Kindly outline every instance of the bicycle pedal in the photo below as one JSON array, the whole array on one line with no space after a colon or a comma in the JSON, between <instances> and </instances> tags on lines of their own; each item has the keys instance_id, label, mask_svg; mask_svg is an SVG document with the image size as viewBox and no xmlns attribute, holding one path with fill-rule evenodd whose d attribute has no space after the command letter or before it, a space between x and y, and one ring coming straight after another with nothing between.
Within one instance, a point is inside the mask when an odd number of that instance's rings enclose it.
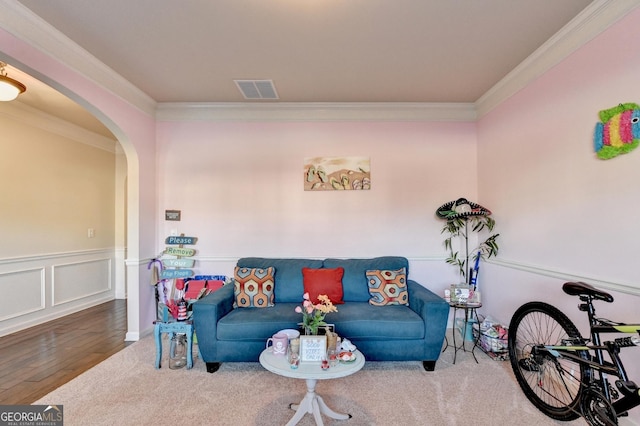
<instances>
[{"instance_id":1,"label":"bicycle pedal","mask_svg":"<svg viewBox=\"0 0 640 426\"><path fill-rule=\"evenodd\" d=\"M628 396L636 393L639 389L635 382L631 381L626 381L618 380L615 382L616 386L623 395Z\"/></svg>"}]
</instances>

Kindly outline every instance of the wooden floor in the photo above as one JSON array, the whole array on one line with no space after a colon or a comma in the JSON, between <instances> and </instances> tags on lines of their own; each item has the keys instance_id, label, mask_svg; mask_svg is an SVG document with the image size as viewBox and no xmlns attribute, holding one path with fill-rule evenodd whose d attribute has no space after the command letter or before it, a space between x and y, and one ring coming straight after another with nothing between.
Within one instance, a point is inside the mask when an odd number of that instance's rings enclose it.
<instances>
[{"instance_id":1,"label":"wooden floor","mask_svg":"<svg viewBox=\"0 0 640 426\"><path fill-rule=\"evenodd\" d=\"M126 300L114 300L62 318L9 335L0 338L0 405L30 404L126 347L130 342L125 342L126 326Z\"/></svg>"}]
</instances>

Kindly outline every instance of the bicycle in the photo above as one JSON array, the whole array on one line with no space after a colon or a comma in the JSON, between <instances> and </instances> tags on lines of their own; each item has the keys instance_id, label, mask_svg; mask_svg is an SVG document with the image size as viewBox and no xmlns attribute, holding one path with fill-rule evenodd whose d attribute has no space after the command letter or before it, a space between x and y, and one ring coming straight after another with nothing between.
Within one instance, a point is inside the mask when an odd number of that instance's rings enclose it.
<instances>
[{"instance_id":1,"label":"bicycle","mask_svg":"<svg viewBox=\"0 0 640 426\"><path fill-rule=\"evenodd\" d=\"M564 292L580 299L579 310L587 313L590 326L590 338L582 337L576 327L566 315L553 306L543 302L530 302L523 305L514 313L510 323L508 337L508 349L512 368L518 383L529 401L550 418L567 422L583 416L590 425L604 426L617 425L618 417L628 415L628 411L640 404L640 389L637 384L629 379L620 356L620 349L640 345L640 324L625 324L597 317L593 302L597 300L611 303L615 299L609 294L583 282L567 282L562 287ZM630 333L634 335L603 342L600 336L604 333ZM608 376L616 376L615 387L609 381Z\"/></svg>"}]
</instances>

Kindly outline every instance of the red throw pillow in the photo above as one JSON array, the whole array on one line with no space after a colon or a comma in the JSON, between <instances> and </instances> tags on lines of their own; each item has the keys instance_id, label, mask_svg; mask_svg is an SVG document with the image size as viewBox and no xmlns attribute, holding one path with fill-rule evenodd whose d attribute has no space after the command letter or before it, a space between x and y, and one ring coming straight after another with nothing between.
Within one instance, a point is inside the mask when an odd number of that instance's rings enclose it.
<instances>
[{"instance_id":1,"label":"red throw pillow","mask_svg":"<svg viewBox=\"0 0 640 426\"><path fill-rule=\"evenodd\" d=\"M319 303L318 296L324 294L330 299L333 304L343 304L343 294L342 279L344 272L344 268L340 267L332 269L329 268L315 269L303 267L302 269L304 288L304 292L309 294L311 302L315 304Z\"/></svg>"}]
</instances>

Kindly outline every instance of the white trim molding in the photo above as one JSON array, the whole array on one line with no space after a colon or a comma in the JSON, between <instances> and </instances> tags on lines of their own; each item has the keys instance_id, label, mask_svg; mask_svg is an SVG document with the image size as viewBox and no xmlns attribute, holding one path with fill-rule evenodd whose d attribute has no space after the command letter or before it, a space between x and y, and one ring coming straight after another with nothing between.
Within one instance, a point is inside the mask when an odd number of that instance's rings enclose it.
<instances>
[{"instance_id":1,"label":"white trim molding","mask_svg":"<svg viewBox=\"0 0 640 426\"><path fill-rule=\"evenodd\" d=\"M323 103L278 103L260 104L242 102L238 103L158 103L156 117L158 121L283 121L395 121L401 122L412 121L455 121L474 122L476 118L475 106L470 103Z\"/></svg>"},{"instance_id":2,"label":"white trim molding","mask_svg":"<svg viewBox=\"0 0 640 426\"><path fill-rule=\"evenodd\" d=\"M615 282L599 277L579 275L564 271L557 270L535 265L501 259L493 259L486 262L499 266L522 271L539 275L546 276L566 281L580 281L585 282L600 288L619 292L636 296L640 296L640 288L629 283L625 283Z\"/></svg>"},{"instance_id":3,"label":"white trim molding","mask_svg":"<svg viewBox=\"0 0 640 426\"><path fill-rule=\"evenodd\" d=\"M39 300L31 300L31 305L23 306L21 310L17 310L8 314L4 311L0 313L0 322L25 315L32 314L45 309L46 286L45 277L45 267L37 267L35 268L30 268L0 272L0 285L7 276L13 276L11 281L15 282L15 277L20 276L24 276L34 272L34 279L37 274L37 280L33 280L30 284L39 289ZM9 293L3 289L3 292L7 298ZM24 303L24 298L20 297L20 303ZM12 308L16 308L16 304L12 302ZM21 288L25 288L25 283L22 283ZM0 289L2 289L1 284Z\"/></svg>"}]
</instances>

